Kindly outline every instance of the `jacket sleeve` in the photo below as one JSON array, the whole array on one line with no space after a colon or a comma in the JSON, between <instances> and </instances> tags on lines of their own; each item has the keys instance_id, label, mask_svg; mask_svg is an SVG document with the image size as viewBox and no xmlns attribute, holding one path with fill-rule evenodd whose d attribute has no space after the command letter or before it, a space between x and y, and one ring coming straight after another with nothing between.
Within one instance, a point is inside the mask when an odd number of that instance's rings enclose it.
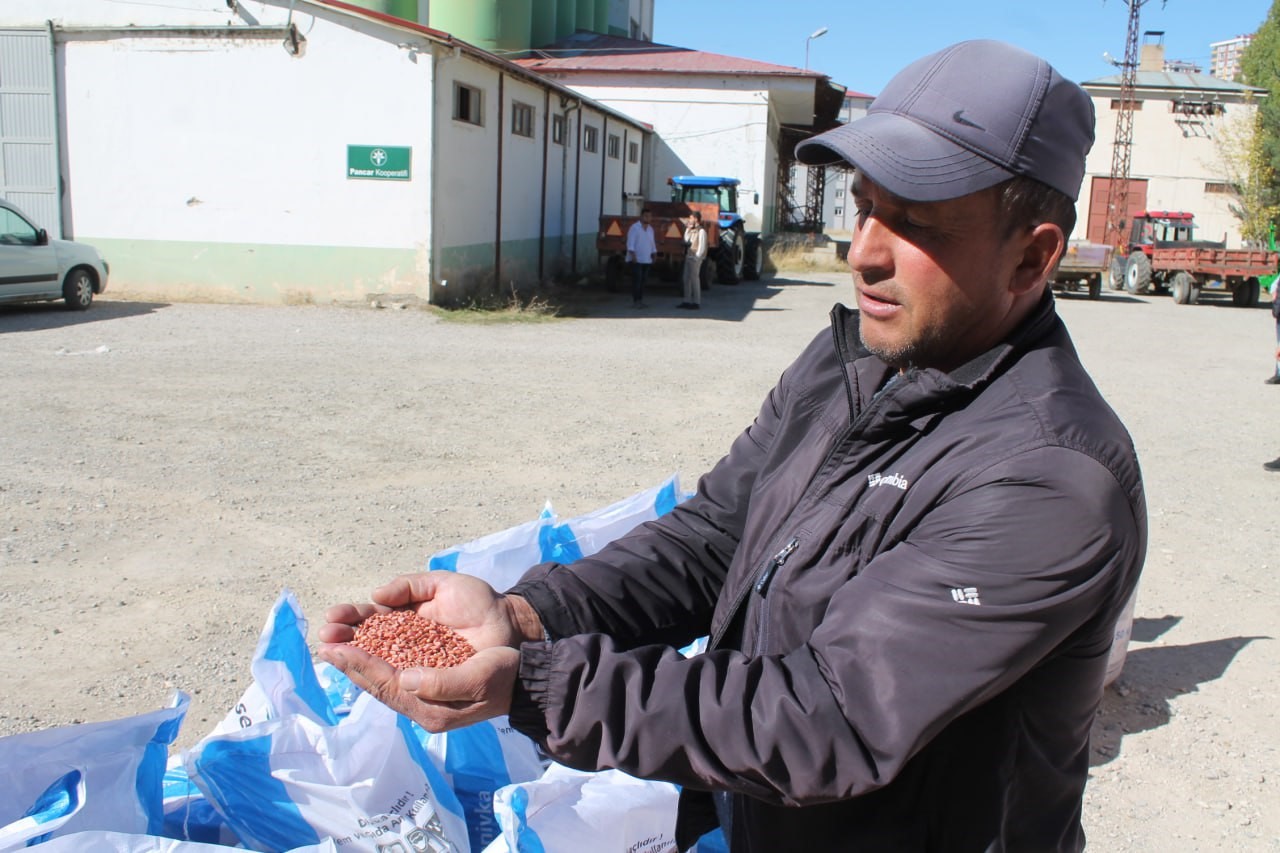
<instances>
[{"instance_id":1,"label":"jacket sleeve","mask_svg":"<svg viewBox=\"0 0 1280 853\"><path fill-rule=\"evenodd\" d=\"M610 634L624 649L655 642L680 647L707 635L716 602L743 532L751 490L777 428L787 373L769 394L754 422L733 443L728 454L700 479L696 494L659 519L647 523L611 543L595 555L574 562L571 567L548 562L534 567L509 592L526 598L539 615L548 633L554 638L593 633Z\"/></svg>"},{"instance_id":2,"label":"jacket sleeve","mask_svg":"<svg viewBox=\"0 0 1280 853\"><path fill-rule=\"evenodd\" d=\"M653 646L629 650L599 634L525 646L510 719L518 728L541 740L558 761L584 769L618 768L637 777L664 779L692 788L734 791L776 804L809 805L855 796L891 782L909 759L949 723L1012 685L1079 633L1099 639L1082 654L1106 659L1111 629L1096 631L1097 621L1117 612L1141 565L1146 534L1125 493L1102 465L1069 449L1041 448L1007 459L933 509L904 540L872 560L831 598L823 619L807 641L784 654L755 657L720 649L686 660L672 650ZM972 587L979 606L956 602L951 590ZM1032 534L1036 531L1055 531L1051 548Z\"/></svg>"}]
</instances>

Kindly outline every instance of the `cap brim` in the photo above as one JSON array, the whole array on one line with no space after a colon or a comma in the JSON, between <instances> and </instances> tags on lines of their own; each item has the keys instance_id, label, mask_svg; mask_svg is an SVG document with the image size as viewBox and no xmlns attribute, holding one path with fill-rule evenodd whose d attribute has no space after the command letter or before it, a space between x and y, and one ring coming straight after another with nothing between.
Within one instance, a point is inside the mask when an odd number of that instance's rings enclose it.
<instances>
[{"instance_id":1,"label":"cap brim","mask_svg":"<svg viewBox=\"0 0 1280 853\"><path fill-rule=\"evenodd\" d=\"M869 113L856 121L800 142L796 149L796 158L805 165L828 165L844 162L855 167L878 185L893 194L910 201L940 201L956 198L991 187L1014 176L1014 174L925 127L896 113Z\"/></svg>"}]
</instances>

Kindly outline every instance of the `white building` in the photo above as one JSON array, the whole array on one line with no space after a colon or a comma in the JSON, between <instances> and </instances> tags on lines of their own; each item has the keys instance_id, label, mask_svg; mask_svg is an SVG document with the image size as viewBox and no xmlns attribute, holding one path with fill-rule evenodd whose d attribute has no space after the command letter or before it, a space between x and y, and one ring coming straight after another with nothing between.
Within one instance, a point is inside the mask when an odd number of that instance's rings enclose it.
<instances>
[{"instance_id":1,"label":"white building","mask_svg":"<svg viewBox=\"0 0 1280 853\"><path fill-rule=\"evenodd\" d=\"M112 289L146 294L254 301L328 301L381 293L413 293L440 303L456 302L596 267L595 236L599 214L621 211L624 198L640 193L649 129L623 114L437 30L331 0L241 0L228 6L195 0L168 0L164 4L104 3L97 0L6 0L0 37L0 164L0 195L19 203L52 232L96 245L112 264Z\"/></svg>"},{"instance_id":2,"label":"white building","mask_svg":"<svg viewBox=\"0 0 1280 853\"><path fill-rule=\"evenodd\" d=\"M738 204L748 231L771 232L779 226L779 209L785 206L796 142L834 125L845 91L817 72L613 36L577 32L516 62L584 95L649 124L655 133L649 169L654 181L644 190L652 197L666 197L665 178L676 175L732 176L740 180Z\"/></svg>"},{"instance_id":3,"label":"white building","mask_svg":"<svg viewBox=\"0 0 1280 853\"><path fill-rule=\"evenodd\" d=\"M1173 210L1193 212L1202 239L1226 239L1229 247L1240 246L1240 223L1229 209L1234 197L1223 143L1251 122L1258 101L1267 95L1266 91L1206 75L1162 71L1163 55L1157 45L1146 45L1136 78L1128 196L1128 211ZM1086 173L1077 207L1079 220L1072 238L1103 242L1121 83L1119 74L1081 83L1092 97L1097 115L1096 140L1086 162Z\"/></svg>"},{"instance_id":4,"label":"white building","mask_svg":"<svg viewBox=\"0 0 1280 853\"><path fill-rule=\"evenodd\" d=\"M824 184L825 189L822 204L822 219L825 233L839 238L851 233L856 221L856 210L851 206L850 190L853 177L852 169L827 166ZM874 96L858 92L847 91L840 112L839 123L846 124L865 116L870 103L874 100ZM800 166L804 172L808 167Z\"/></svg>"}]
</instances>

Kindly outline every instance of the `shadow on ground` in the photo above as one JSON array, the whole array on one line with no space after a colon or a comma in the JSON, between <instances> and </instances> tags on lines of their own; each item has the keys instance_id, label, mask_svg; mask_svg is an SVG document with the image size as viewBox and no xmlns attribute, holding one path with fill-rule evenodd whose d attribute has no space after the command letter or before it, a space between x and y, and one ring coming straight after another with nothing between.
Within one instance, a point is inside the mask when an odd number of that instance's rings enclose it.
<instances>
[{"instance_id":1,"label":"shadow on ground","mask_svg":"<svg viewBox=\"0 0 1280 853\"><path fill-rule=\"evenodd\" d=\"M1120 754L1124 736L1154 729L1169 723L1171 715L1170 701L1178 697L1197 692L1200 685L1222 677L1238 653L1253 641L1272 638L1259 636L1238 636L1180 646L1159 646L1129 649L1120 678L1106 690L1091 735L1091 767L1107 764ZM1136 619L1130 636L1136 641L1151 642L1180 621L1179 616L1166 616L1158 619Z\"/></svg>"},{"instance_id":2,"label":"shadow on ground","mask_svg":"<svg viewBox=\"0 0 1280 853\"><path fill-rule=\"evenodd\" d=\"M626 319L659 316L699 318L721 321L741 321L751 312L778 310L767 305L770 300L788 287L810 287L829 288L836 292L845 282L826 282L788 277L784 274L769 274L756 281L743 281L736 285L715 284L702 292L701 308L695 312L675 307L684 300L681 282L663 280L652 277L646 286L644 296L645 309L633 308L629 285L612 291L600 284L585 286L559 286L548 290L546 297L559 316ZM840 297L833 292L833 302Z\"/></svg>"},{"instance_id":3,"label":"shadow on ground","mask_svg":"<svg viewBox=\"0 0 1280 853\"><path fill-rule=\"evenodd\" d=\"M154 302L96 300L89 309L82 311L68 311L61 302L33 303L0 305L0 334L61 328L148 314L168 306L168 303Z\"/></svg>"}]
</instances>

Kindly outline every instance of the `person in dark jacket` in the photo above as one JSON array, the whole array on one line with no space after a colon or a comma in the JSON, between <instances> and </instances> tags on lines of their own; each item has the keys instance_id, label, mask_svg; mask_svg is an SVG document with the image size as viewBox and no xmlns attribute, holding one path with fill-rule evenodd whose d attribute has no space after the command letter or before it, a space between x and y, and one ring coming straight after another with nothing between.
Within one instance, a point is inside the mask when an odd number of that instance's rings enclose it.
<instances>
[{"instance_id":1,"label":"person in dark jacket","mask_svg":"<svg viewBox=\"0 0 1280 853\"><path fill-rule=\"evenodd\" d=\"M836 305L830 323L782 375L752 422L682 505L580 562L534 566L514 588L500 594L478 579L442 571L403 576L372 592L373 603L330 607L319 653L385 702L435 731L504 714L558 761L580 769L614 769L683 786L675 839L682 850L719 824L734 851L1078 851L1085 845L1080 813L1089 764L1089 740L1118 616L1137 584L1148 540L1144 494L1133 442L1082 367L1047 286L1070 232L1095 122L1090 98L1041 59L1000 41L959 43L911 64L891 80L864 118L803 142L796 154L807 164L843 162L854 166L857 222L849 252L857 311ZM385 607L409 607L460 630L480 651L461 667L401 671L346 645L360 619ZM675 650L706 635L707 651L687 659Z\"/></svg>"}]
</instances>

